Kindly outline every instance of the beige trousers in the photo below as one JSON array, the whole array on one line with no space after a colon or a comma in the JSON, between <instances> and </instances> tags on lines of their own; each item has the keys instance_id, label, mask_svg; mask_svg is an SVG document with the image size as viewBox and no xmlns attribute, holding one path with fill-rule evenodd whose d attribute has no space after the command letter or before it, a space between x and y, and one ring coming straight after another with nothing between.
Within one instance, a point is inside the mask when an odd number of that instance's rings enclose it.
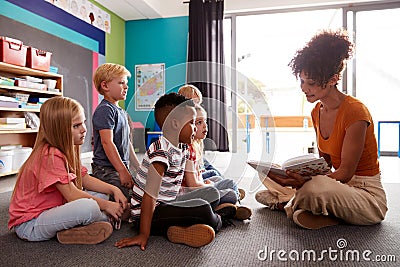
<instances>
[{"instance_id":1,"label":"beige trousers","mask_svg":"<svg viewBox=\"0 0 400 267\"><path fill-rule=\"evenodd\" d=\"M307 182L297 191L289 187L283 187L273 181L269 178L264 179L263 183L268 189L273 194L279 199L279 202L285 202L290 200L284 208L289 218L291 218L295 210L302 209L310 211L314 214L332 215L343 220L346 223L358 225L371 225L381 222L385 217L387 210L387 206L386 195L381 183L379 174L374 176L354 176L348 183L344 184L324 175L313 176L311 180Z\"/></svg>"}]
</instances>

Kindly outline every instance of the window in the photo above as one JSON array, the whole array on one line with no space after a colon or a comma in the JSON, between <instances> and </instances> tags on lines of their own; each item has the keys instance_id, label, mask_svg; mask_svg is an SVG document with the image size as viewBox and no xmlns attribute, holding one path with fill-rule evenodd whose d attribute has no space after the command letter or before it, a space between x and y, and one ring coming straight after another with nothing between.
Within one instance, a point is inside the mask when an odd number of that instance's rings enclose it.
<instances>
[{"instance_id":1,"label":"window","mask_svg":"<svg viewBox=\"0 0 400 267\"><path fill-rule=\"evenodd\" d=\"M306 101L300 89L299 83L292 74L288 64L299 48L303 47L310 38L320 29L333 28L339 28L342 24L342 13L340 9L323 10L244 16L237 17L237 53L238 57L237 70L251 82L246 84L246 79L239 80L239 92L243 94L250 94L250 104L253 109L265 109L265 100L260 98L259 92L264 95L272 115L277 116L300 116L309 115L311 108ZM239 101L239 111L247 112L243 101Z\"/></svg>"},{"instance_id":2,"label":"window","mask_svg":"<svg viewBox=\"0 0 400 267\"><path fill-rule=\"evenodd\" d=\"M226 49L226 59L231 59L232 53L236 58L236 62L228 62L238 71L237 78L237 95L232 94L232 106L235 102L237 107L231 109L246 114L262 114L276 116L309 116L314 105L307 102L300 88L299 83L293 75L288 65L296 50L302 48L306 43L318 30L331 28L335 29L343 27L347 28L354 38L356 46L356 53L354 59L349 62L339 87L345 92L358 98L367 105L375 121L384 120L400 120L400 106L397 102L400 89L400 80L398 76L398 62L400 62L400 34L399 30L400 2L370 4L338 5L327 7L317 7L313 10L309 8L299 11L283 10L279 13L266 12L265 14L256 13L234 14L229 18L229 32L225 30L224 42L231 44L231 49ZM229 128L233 139L237 138L240 146L243 135L237 134L244 122L240 120L240 116L230 116L234 119L239 118L238 127ZM231 39L231 31L236 38Z\"/></svg>"}]
</instances>

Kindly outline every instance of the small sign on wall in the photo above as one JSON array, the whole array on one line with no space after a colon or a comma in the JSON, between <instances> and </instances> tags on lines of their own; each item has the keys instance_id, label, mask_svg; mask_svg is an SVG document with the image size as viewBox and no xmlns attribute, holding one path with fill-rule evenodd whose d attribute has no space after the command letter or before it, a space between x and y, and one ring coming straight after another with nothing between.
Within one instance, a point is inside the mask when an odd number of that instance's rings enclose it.
<instances>
[{"instance_id":1,"label":"small sign on wall","mask_svg":"<svg viewBox=\"0 0 400 267\"><path fill-rule=\"evenodd\" d=\"M45 0L48 2L69 13L106 32L109 33L111 32L111 24L110 15L92 3L86 0Z\"/></svg>"},{"instance_id":2,"label":"small sign on wall","mask_svg":"<svg viewBox=\"0 0 400 267\"><path fill-rule=\"evenodd\" d=\"M165 93L165 66L164 62L159 64L151 64L135 65L135 110L138 111L152 110L157 99Z\"/></svg>"}]
</instances>

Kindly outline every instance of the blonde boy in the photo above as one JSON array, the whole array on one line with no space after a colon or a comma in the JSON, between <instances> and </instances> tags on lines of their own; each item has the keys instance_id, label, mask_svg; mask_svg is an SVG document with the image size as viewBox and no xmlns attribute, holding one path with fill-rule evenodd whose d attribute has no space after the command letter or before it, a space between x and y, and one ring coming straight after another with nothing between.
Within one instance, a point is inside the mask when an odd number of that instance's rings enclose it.
<instances>
[{"instance_id":1,"label":"blonde boy","mask_svg":"<svg viewBox=\"0 0 400 267\"><path fill-rule=\"evenodd\" d=\"M118 106L118 101L126 99L128 89L127 80L131 75L129 71L123 66L111 63L106 63L98 67L93 78L94 84L97 90L104 98L94 112L92 120L93 125L94 147L92 169L94 176L121 189L125 196L130 199L129 190L133 185L133 180L129 168L130 165L137 169L139 165L139 162L129 138L130 128L128 122L128 116L127 112Z\"/></svg>"}]
</instances>

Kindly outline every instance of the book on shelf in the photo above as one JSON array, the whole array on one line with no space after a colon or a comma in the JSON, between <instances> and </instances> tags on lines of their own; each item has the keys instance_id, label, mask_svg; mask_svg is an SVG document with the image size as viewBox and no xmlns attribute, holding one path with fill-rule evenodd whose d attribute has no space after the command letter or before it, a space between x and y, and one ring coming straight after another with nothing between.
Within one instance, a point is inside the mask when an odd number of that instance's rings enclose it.
<instances>
[{"instance_id":1,"label":"book on shelf","mask_svg":"<svg viewBox=\"0 0 400 267\"><path fill-rule=\"evenodd\" d=\"M26 129L26 124L25 122L23 123L18 123L8 124L4 124L0 123L0 131L5 130L21 130Z\"/></svg>"},{"instance_id":2,"label":"book on shelf","mask_svg":"<svg viewBox=\"0 0 400 267\"><path fill-rule=\"evenodd\" d=\"M22 103L18 106L21 108L28 109L40 109L41 105L40 103Z\"/></svg>"},{"instance_id":3,"label":"book on shelf","mask_svg":"<svg viewBox=\"0 0 400 267\"><path fill-rule=\"evenodd\" d=\"M0 85L2 85L13 86L14 84L14 80L6 77L0 76Z\"/></svg>"},{"instance_id":4,"label":"book on shelf","mask_svg":"<svg viewBox=\"0 0 400 267\"><path fill-rule=\"evenodd\" d=\"M37 103L42 104L50 98L35 97L29 97L28 103Z\"/></svg>"},{"instance_id":5,"label":"book on shelf","mask_svg":"<svg viewBox=\"0 0 400 267\"><path fill-rule=\"evenodd\" d=\"M247 162L248 164L260 173L266 175L271 172L272 173L287 177L286 171L288 170L303 176L313 176L323 174L327 174L331 169L328 164L323 157L318 158L313 154L304 155L288 159L280 165L270 162L257 161L251 160Z\"/></svg>"},{"instance_id":6,"label":"book on shelf","mask_svg":"<svg viewBox=\"0 0 400 267\"><path fill-rule=\"evenodd\" d=\"M47 90L47 85L41 83L26 81L27 80L22 80L18 79L20 80L15 80L15 86L28 88L40 90Z\"/></svg>"},{"instance_id":7,"label":"book on shelf","mask_svg":"<svg viewBox=\"0 0 400 267\"><path fill-rule=\"evenodd\" d=\"M14 108L18 108L19 102L15 98L6 96L0 95L0 107Z\"/></svg>"},{"instance_id":8,"label":"book on shelf","mask_svg":"<svg viewBox=\"0 0 400 267\"><path fill-rule=\"evenodd\" d=\"M41 83L43 82L43 79L35 77L29 76L20 76L20 78L22 78L24 80L29 81L27 82Z\"/></svg>"},{"instance_id":9,"label":"book on shelf","mask_svg":"<svg viewBox=\"0 0 400 267\"><path fill-rule=\"evenodd\" d=\"M22 144L7 144L5 145L0 145L0 150L12 150L20 148L22 148Z\"/></svg>"},{"instance_id":10,"label":"book on shelf","mask_svg":"<svg viewBox=\"0 0 400 267\"><path fill-rule=\"evenodd\" d=\"M1 101L7 102L18 103L18 100L13 97L2 95L0 95L0 101Z\"/></svg>"},{"instance_id":11,"label":"book on shelf","mask_svg":"<svg viewBox=\"0 0 400 267\"><path fill-rule=\"evenodd\" d=\"M18 124L25 123L25 118L15 117L7 117L3 118L4 117L0 118L0 124Z\"/></svg>"}]
</instances>

